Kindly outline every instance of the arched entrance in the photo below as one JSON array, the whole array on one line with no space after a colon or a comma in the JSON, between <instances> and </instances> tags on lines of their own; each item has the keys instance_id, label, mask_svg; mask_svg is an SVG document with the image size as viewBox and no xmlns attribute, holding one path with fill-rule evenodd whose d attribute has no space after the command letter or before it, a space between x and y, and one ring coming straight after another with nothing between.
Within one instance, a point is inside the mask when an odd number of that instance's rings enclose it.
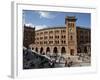
<instances>
[{"instance_id":1,"label":"arched entrance","mask_svg":"<svg viewBox=\"0 0 100 80\"><path fill-rule=\"evenodd\" d=\"M43 47L41 47L40 50L40 54L44 53L43 52Z\"/></svg>"},{"instance_id":2,"label":"arched entrance","mask_svg":"<svg viewBox=\"0 0 100 80\"><path fill-rule=\"evenodd\" d=\"M38 48L36 46L35 51L38 52Z\"/></svg>"},{"instance_id":3,"label":"arched entrance","mask_svg":"<svg viewBox=\"0 0 100 80\"><path fill-rule=\"evenodd\" d=\"M62 47L61 50L61 54L65 54L66 52L65 47Z\"/></svg>"},{"instance_id":4,"label":"arched entrance","mask_svg":"<svg viewBox=\"0 0 100 80\"><path fill-rule=\"evenodd\" d=\"M55 58L56 61L57 59L58 53L57 55L58 52L57 47L54 47L53 51L53 55Z\"/></svg>"},{"instance_id":5,"label":"arched entrance","mask_svg":"<svg viewBox=\"0 0 100 80\"><path fill-rule=\"evenodd\" d=\"M84 48L84 52L87 53L87 47L85 46Z\"/></svg>"},{"instance_id":6,"label":"arched entrance","mask_svg":"<svg viewBox=\"0 0 100 80\"><path fill-rule=\"evenodd\" d=\"M78 53L81 53L81 49L80 46L77 50Z\"/></svg>"},{"instance_id":7,"label":"arched entrance","mask_svg":"<svg viewBox=\"0 0 100 80\"><path fill-rule=\"evenodd\" d=\"M70 51L70 55L74 56L74 49L71 49Z\"/></svg>"},{"instance_id":8,"label":"arched entrance","mask_svg":"<svg viewBox=\"0 0 100 80\"><path fill-rule=\"evenodd\" d=\"M47 46L46 53L50 53L50 48L48 47Z\"/></svg>"},{"instance_id":9,"label":"arched entrance","mask_svg":"<svg viewBox=\"0 0 100 80\"><path fill-rule=\"evenodd\" d=\"M34 50L34 47L32 47L32 50Z\"/></svg>"},{"instance_id":10,"label":"arched entrance","mask_svg":"<svg viewBox=\"0 0 100 80\"><path fill-rule=\"evenodd\" d=\"M57 47L54 47L53 52L53 53L57 54L58 52Z\"/></svg>"}]
</instances>

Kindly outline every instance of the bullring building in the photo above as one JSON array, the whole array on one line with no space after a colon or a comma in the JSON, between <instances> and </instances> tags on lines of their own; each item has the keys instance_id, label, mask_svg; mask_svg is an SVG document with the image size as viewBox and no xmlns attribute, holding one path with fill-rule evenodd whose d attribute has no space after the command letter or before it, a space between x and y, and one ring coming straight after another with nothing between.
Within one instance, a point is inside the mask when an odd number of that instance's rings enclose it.
<instances>
[{"instance_id":1,"label":"bullring building","mask_svg":"<svg viewBox=\"0 0 100 80\"><path fill-rule=\"evenodd\" d=\"M86 53L90 51L90 40L91 36L90 32L90 28L85 28L79 27L77 26L76 28L76 24L77 18L76 20L75 16L67 16L65 19L65 26L63 27L54 27L46 28L38 30L35 31L35 37L34 35L35 39L35 43L30 44L29 46L30 46L32 50L34 50L39 53L42 54L58 55L65 55L74 56L78 54L76 53L80 53L84 52L82 53L86 52Z\"/></svg>"}]
</instances>

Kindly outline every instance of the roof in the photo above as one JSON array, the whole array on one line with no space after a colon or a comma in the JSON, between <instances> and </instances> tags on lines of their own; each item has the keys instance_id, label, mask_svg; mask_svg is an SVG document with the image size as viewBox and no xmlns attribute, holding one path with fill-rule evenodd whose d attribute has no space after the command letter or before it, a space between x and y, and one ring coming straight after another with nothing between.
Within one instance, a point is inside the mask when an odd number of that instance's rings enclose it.
<instances>
[{"instance_id":1,"label":"roof","mask_svg":"<svg viewBox=\"0 0 100 80\"><path fill-rule=\"evenodd\" d=\"M37 30L35 31L39 31L51 29L63 29L67 28L63 26L61 27L49 27Z\"/></svg>"},{"instance_id":2,"label":"roof","mask_svg":"<svg viewBox=\"0 0 100 80\"><path fill-rule=\"evenodd\" d=\"M90 27L78 26L75 27L78 29L92 29Z\"/></svg>"},{"instance_id":3,"label":"roof","mask_svg":"<svg viewBox=\"0 0 100 80\"><path fill-rule=\"evenodd\" d=\"M61 27L62 26L57 27L53 26L55 27L49 27L37 30L35 31L39 31L51 29L63 29L67 28L63 26ZM76 26L76 28L81 29L89 29L91 28L80 26Z\"/></svg>"}]
</instances>

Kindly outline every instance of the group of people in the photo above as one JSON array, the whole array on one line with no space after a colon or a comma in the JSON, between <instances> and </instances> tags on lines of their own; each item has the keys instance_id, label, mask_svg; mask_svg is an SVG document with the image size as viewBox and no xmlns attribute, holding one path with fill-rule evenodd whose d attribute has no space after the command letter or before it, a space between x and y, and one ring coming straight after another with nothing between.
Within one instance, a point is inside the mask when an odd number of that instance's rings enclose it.
<instances>
[{"instance_id":1,"label":"group of people","mask_svg":"<svg viewBox=\"0 0 100 80\"><path fill-rule=\"evenodd\" d=\"M73 64L73 62L69 56L68 59L66 59L65 63L65 67L71 67Z\"/></svg>"}]
</instances>

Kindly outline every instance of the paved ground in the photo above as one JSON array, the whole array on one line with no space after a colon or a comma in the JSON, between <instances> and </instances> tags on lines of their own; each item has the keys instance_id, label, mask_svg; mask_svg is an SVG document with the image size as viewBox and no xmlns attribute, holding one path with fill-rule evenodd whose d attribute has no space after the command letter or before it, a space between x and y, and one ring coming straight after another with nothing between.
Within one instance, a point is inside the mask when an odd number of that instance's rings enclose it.
<instances>
[{"instance_id":1,"label":"paved ground","mask_svg":"<svg viewBox=\"0 0 100 80\"><path fill-rule=\"evenodd\" d=\"M71 67L75 67L84 66L90 66L92 64L88 63L82 62L81 63L77 63L72 65ZM56 62L55 67L65 67L65 66L64 62L63 64L57 64Z\"/></svg>"},{"instance_id":2,"label":"paved ground","mask_svg":"<svg viewBox=\"0 0 100 80\"><path fill-rule=\"evenodd\" d=\"M90 66L91 64L91 62L87 60L83 61L81 60L77 60L71 64L70 67L75 67L86 66ZM55 67L65 67L65 62L63 63L55 63ZM68 67L68 64L67 65Z\"/></svg>"},{"instance_id":3,"label":"paved ground","mask_svg":"<svg viewBox=\"0 0 100 80\"><path fill-rule=\"evenodd\" d=\"M90 66L92 64L88 63L80 63L72 65L72 67L84 66Z\"/></svg>"},{"instance_id":4,"label":"paved ground","mask_svg":"<svg viewBox=\"0 0 100 80\"><path fill-rule=\"evenodd\" d=\"M90 58L84 57L80 57L80 59L78 59L78 56L71 57L69 58L70 57L66 58L65 58L61 56L56 57L58 56L55 57L55 56L50 57L46 55L42 55L32 51L29 49L27 51L27 49L23 51L23 64L24 62L23 67L24 69L28 69L39 68L52 68L50 67L54 68L55 66L55 68L60 67L58 68L65 67L65 62L66 64L66 68L67 66L72 67L86 66L90 66Z\"/></svg>"}]
</instances>

